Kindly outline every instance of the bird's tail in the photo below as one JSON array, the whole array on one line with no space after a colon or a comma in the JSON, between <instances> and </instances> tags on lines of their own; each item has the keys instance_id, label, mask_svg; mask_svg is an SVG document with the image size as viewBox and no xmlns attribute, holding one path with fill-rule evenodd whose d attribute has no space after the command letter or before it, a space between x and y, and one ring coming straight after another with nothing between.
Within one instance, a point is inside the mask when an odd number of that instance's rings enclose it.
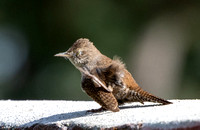
<instances>
[{"instance_id":1,"label":"bird's tail","mask_svg":"<svg viewBox=\"0 0 200 130\"><path fill-rule=\"evenodd\" d=\"M138 87L137 87L135 91L136 94L139 99L140 99L141 103L143 103L143 101L146 101L158 103L162 103L163 105L172 104L172 102L170 102L161 98L155 96L143 90L142 88Z\"/></svg>"}]
</instances>

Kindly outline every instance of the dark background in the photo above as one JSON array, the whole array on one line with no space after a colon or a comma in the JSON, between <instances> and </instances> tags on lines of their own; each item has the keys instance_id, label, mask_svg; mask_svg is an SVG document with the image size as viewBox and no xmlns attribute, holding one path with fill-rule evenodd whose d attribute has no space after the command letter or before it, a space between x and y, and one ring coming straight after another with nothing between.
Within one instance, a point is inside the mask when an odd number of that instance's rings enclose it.
<instances>
[{"instance_id":1,"label":"dark background","mask_svg":"<svg viewBox=\"0 0 200 130\"><path fill-rule=\"evenodd\" d=\"M142 88L160 97L173 99L180 98L200 98L200 2L196 1L160 0L148 1L130 0L126 1L114 0L107 1L89 0L45 0L41 1L33 0L0 0L0 99L38 99L79 100L91 100L88 96L81 91L80 82L80 74L70 62L60 58L54 57L54 54L65 51L79 38L89 38L101 52L111 58L115 55L120 56L126 64L128 69Z\"/></svg>"}]
</instances>

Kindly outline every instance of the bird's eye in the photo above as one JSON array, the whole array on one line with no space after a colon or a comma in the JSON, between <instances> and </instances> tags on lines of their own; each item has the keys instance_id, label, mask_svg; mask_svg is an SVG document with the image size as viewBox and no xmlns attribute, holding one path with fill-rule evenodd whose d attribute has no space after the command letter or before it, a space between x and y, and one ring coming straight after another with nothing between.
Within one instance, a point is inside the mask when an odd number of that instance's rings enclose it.
<instances>
[{"instance_id":1,"label":"bird's eye","mask_svg":"<svg viewBox=\"0 0 200 130\"><path fill-rule=\"evenodd\" d=\"M77 56L81 56L82 55L82 51L81 50L77 50L76 55Z\"/></svg>"}]
</instances>

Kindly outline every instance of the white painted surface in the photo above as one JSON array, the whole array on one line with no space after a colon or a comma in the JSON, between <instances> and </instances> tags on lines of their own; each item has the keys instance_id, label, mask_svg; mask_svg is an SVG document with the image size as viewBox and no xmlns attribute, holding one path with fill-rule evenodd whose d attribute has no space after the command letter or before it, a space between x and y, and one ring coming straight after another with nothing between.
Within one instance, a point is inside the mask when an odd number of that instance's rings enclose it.
<instances>
[{"instance_id":1,"label":"white painted surface","mask_svg":"<svg viewBox=\"0 0 200 130\"><path fill-rule=\"evenodd\" d=\"M120 112L113 113L115 112L108 111L97 113L86 113L86 110L95 109L100 107L98 104L92 101L50 101L46 100L42 101L20 101L4 100L0 100L0 128L3 127L9 128L12 127L29 127L37 123L44 124L57 124L58 126L67 125L79 125L85 127L96 127L107 128L129 124L142 124L142 127L159 128L167 128L165 129L174 128L179 128L198 125L200 127L200 100L170 100L173 104L162 106L157 105L159 104L151 103L147 102L143 105L139 103L133 103L122 106Z\"/></svg>"}]
</instances>

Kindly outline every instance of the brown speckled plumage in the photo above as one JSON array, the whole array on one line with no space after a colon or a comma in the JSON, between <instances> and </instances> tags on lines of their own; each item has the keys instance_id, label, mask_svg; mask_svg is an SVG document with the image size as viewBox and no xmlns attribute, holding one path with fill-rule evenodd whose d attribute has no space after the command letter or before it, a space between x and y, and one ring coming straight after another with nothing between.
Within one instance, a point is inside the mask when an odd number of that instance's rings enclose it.
<instances>
[{"instance_id":1,"label":"brown speckled plumage","mask_svg":"<svg viewBox=\"0 0 200 130\"><path fill-rule=\"evenodd\" d=\"M84 79L82 79L82 87L85 92L94 100L98 103L105 109L107 109L115 112L118 111L119 111L118 104L117 100L116 99L112 93L108 92L104 89L101 87L95 87L93 82L92 82L90 78L87 78L87 76L84 76Z\"/></svg>"},{"instance_id":2,"label":"brown speckled plumage","mask_svg":"<svg viewBox=\"0 0 200 130\"><path fill-rule=\"evenodd\" d=\"M139 102L143 104L143 102L147 101L165 104L170 104L171 102L154 96L143 90L139 86L125 67L119 58L114 58L113 60L100 53L100 51L93 45L94 44L87 39L80 38L76 41L71 48L69 48L67 52L57 54L54 56L59 56L63 57L68 58L77 69L81 72L82 76L82 82L81 82L83 90L94 100L101 105L104 110L110 110L114 112L119 111L118 105L121 105L128 102Z\"/></svg>"}]
</instances>

